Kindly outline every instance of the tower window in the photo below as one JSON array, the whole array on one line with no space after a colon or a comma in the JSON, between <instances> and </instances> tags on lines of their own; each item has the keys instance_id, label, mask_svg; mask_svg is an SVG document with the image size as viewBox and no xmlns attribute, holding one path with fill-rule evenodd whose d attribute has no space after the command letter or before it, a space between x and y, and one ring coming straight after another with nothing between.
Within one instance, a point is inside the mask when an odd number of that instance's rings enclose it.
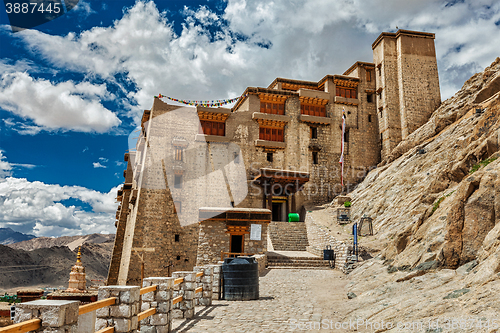
<instances>
[{"instance_id":1,"label":"tower window","mask_svg":"<svg viewBox=\"0 0 500 333\"><path fill-rule=\"evenodd\" d=\"M179 242L180 240L180 236L181 235L177 234L175 236L175 242Z\"/></svg>"},{"instance_id":2,"label":"tower window","mask_svg":"<svg viewBox=\"0 0 500 333\"><path fill-rule=\"evenodd\" d=\"M182 187L181 183L182 185L182 175L175 175L174 178L174 188L180 188Z\"/></svg>"},{"instance_id":3,"label":"tower window","mask_svg":"<svg viewBox=\"0 0 500 333\"><path fill-rule=\"evenodd\" d=\"M367 102L369 103L373 103L373 94L367 94Z\"/></svg>"},{"instance_id":4,"label":"tower window","mask_svg":"<svg viewBox=\"0 0 500 333\"><path fill-rule=\"evenodd\" d=\"M317 139L318 135L317 127L313 127L309 128L311 129L311 139Z\"/></svg>"},{"instance_id":5,"label":"tower window","mask_svg":"<svg viewBox=\"0 0 500 333\"><path fill-rule=\"evenodd\" d=\"M273 162L273 153L267 153L267 161L269 162Z\"/></svg>"},{"instance_id":6,"label":"tower window","mask_svg":"<svg viewBox=\"0 0 500 333\"><path fill-rule=\"evenodd\" d=\"M183 159L183 148L181 147L177 147L176 145L175 150L175 160L178 161L182 161Z\"/></svg>"},{"instance_id":7,"label":"tower window","mask_svg":"<svg viewBox=\"0 0 500 333\"><path fill-rule=\"evenodd\" d=\"M370 115L368 115L368 122L372 122L372 116Z\"/></svg>"},{"instance_id":8,"label":"tower window","mask_svg":"<svg viewBox=\"0 0 500 333\"><path fill-rule=\"evenodd\" d=\"M349 142L349 130L345 130L344 135L344 142L347 143Z\"/></svg>"},{"instance_id":9,"label":"tower window","mask_svg":"<svg viewBox=\"0 0 500 333\"><path fill-rule=\"evenodd\" d=\"M318 152L312 152L313 164L318 164Z\"/></svg>"}]
</instances>

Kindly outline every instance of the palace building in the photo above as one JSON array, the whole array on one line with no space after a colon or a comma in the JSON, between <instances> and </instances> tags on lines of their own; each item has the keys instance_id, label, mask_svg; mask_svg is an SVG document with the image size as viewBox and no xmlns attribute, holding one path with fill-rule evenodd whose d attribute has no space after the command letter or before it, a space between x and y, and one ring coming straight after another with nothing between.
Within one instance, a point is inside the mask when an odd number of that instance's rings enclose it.
<instances>
[{"instance_id":1,"label":"palace building","mask_svg":"<svg viewBox=\"0 0 500 333\"><path fill-rule=\"evenodd\" d=\"M172 271L191 270L194 265L220 261L219 252L252 253L266 253L269 223L288 220L289 213L297 213L301 222L305 217L306 207L326 203L359 182L407 136L426 122L441 102L433 33L400 30L395 33L382 33L372 45L374 62L356 62L341 75L327 75L318 81L311 81L277 78L267 87L248 87L233 108L183 107L170 105L155 97L151 110L144 111L137 148L126 153L127 168L124 173L125 181L118 194L117 231L107 284L139 284L142 276L168 276ZM340 184L340 165L343 111L346 117L344 157L344 188Z\"/></svg>"}]
</instances>

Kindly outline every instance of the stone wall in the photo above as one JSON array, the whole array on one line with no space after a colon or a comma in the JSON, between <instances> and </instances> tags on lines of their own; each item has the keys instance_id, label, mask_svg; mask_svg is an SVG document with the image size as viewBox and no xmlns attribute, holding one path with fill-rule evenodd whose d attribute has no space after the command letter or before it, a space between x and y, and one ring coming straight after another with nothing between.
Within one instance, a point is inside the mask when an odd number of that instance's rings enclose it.
<instances>
[{"instance_id":1,"label":"stone wall","mask_svg":"<svg viewBox=\"0 0 500 333\"><path fill-rule=\"evenodd\" d=\"M307 213L305 222L307 229L307 234L310 245L307 248L307 252L323 257L323 251L327 246L331 246L334 251L336 257L335 264L335 268L342 269L348 258L349 250L349 245L343 242L336 239L330 235L328 231L322 229L322 227L315 223L313 217Z\"/></svg>"}]
</instances>

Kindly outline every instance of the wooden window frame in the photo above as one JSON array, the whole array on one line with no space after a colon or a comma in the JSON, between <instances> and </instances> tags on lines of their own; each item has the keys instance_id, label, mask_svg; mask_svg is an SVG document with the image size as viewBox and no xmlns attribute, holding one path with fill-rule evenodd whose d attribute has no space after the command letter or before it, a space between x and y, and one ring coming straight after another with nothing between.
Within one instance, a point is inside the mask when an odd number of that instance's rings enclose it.
<instances>
[{"instance_id":1,"label":"wooden window frame","mask_svg":"<svg viewBox=\"0 0 500 333\"><path fill-rule=\"evenodd\" d=\"M338 86L340 87L336 87L336 96L342 97L345 98L357 99L358 94L357 93L357 89L355 88L349 88Z\"/></svg>"},{"instance_id":2,"label":"wooden window frame","mask_svg":"<svg viewBox=\"0 0 500 333\"><path fill-rule=\"evenodd\" d=\"M301 114L306 115L322 117L326 117L326 106L322 105L302 104L301 105Z\"/></svg>"},{"instance_id":3,"label":"wooden window frame","mask_svg":"<svg viewBox=\"0 0 500 333\"><path fill-rule=\"evenodd\" d=\"M279 142L284 142L284 130L283 128L271 127L259 127L259 139L261 140Z\"/></svg>"},{"instance_id":4,"label":"wooden window frame","mask_svg":"<svg viewBox=\"0 0 500 333\"><path fill-rule=\"evenodd\" d=\"M263 113L280 115L284 115L285 114L284 109L284 101L283 103L277 102L261 101L260 104L260 112Z\"/></svg>"},{"instance_id":5,"label":"wooden window frame","mask_svg":"<svg viewBox=\"0 0 500 333\"><path fill-rule=\"evenodd\" d=\"M199 134L210 135L221 136L225 136L225 128L226 130L225 122L214 121L200 120Z\"/></svg>"}]
</instances>

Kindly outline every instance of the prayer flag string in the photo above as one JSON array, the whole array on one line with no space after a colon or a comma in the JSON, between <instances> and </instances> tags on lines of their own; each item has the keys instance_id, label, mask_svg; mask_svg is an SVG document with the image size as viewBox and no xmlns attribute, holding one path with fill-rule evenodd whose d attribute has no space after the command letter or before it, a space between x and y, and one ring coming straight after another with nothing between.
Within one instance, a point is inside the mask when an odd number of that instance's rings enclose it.
<instances>
[{"instance_id":1,"label":"prayer flag string","mask_svg":"<svg viewBox=\"0 0 500 333\"><path fill-rule=\"evenodd\" d=\"M178 99L167 96L160 94L154 97L157 98L161 98L159 99L165 98L180 103L188 105L208 107L221 106L235 102L239 99L248 96L248 94L243 95L235 98L218 100L206 101L200 101L186 100Z\"/></svg>"}]
</instances>

